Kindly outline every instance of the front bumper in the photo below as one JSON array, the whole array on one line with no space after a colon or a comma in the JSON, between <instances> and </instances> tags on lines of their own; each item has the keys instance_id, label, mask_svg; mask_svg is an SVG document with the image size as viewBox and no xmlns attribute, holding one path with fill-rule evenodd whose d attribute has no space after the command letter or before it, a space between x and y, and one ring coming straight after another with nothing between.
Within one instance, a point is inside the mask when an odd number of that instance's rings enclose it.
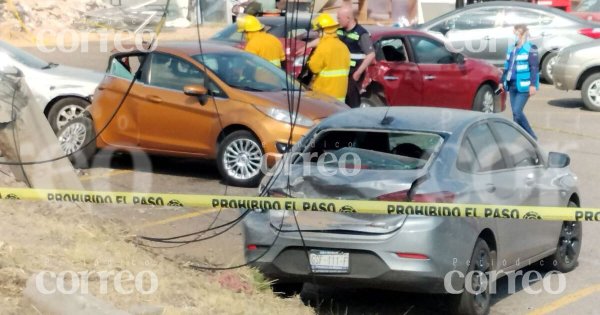
<instances>
[{"instance_id":1,"label":"front bumper","mask_svg":"<svg viewBox=\"0 0 600 315\"><path fill-rule=\"evenodd\" d=\"M579 67L575 65L563 64L558 63L554 65L552 70L553 74L554 85L557 89L562 90L575 90L577 86L577 77L579 73Z\"/></svg>"}]
</instances>

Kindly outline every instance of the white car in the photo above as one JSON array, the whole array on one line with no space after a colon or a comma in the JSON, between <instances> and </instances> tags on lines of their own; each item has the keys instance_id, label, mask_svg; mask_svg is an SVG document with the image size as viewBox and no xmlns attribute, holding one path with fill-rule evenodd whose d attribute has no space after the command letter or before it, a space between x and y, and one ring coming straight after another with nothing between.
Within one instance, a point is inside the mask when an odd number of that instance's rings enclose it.
<instances>
[{"instance_id":1,"label":"white car","mask_svg":"<svg viewBox=\"0 0 600 315\"><path fill-rule=\"evenodd\" d=\"M37 102L48 119L52 129L56 132L69 121L81 114L90 103L90 99L99 83L103 78L104 74L90 70L49 63L5 42L0 40L0 58L9 63L21 71Z\"/></svg>"}]
</instances>

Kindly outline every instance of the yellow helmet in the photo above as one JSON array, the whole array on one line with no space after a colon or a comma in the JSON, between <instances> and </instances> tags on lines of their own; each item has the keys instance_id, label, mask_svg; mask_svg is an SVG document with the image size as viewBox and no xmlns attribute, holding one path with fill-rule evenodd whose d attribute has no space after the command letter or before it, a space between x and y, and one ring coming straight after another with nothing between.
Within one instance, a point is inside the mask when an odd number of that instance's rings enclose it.
<instances>
[{"instance_id":1,"label":"yellow helmet","mask_svg":"<svg viewBox=\"0 0 600 315\"><path fill-rule=\"evenodd\" d=\"M264 29L264 27L257 18L251 15L244 15L240 16L236 19L237 29L238 32L255 32Z\"/></svg>"},{"instance_id":2,"label":"yellow helmet","mask_svg":"<svg viewBox=\"0 0 600 315\"><path fill-rule=\"evenodd\" d=\"M321 14L317 17L318 18L313 19L312 23L313 29L317 30L321 29L330 28L336 27L335 28L339 27L339 23L329 14L325 13Z\"/></svg>"}]
</instances>

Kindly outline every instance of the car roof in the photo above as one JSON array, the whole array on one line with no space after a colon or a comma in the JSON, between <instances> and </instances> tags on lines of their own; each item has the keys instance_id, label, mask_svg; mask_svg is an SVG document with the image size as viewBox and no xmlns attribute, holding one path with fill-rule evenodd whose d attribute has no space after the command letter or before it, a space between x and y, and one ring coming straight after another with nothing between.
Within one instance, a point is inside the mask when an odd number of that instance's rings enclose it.
<instances>
[{"instance_id":1,"label":"car roof","mask_svg":"<svg viewBox=\"0 0 600 315\"><path fill-rule=\"evenodd\" d=\"M401 28L390 26L364 26L368 30L372 37L376 38L383 37L390 35L417 35L421 36L432 37L428 33L418 30L410 28Z\"/></svg>"},{"instance_id":2,"label":"car roof","mask_svg":"<svg viewBox=\"0 0 600 315\"><path fill-rule=\"evenodd\" d=\"M285 17L279 16L265 16L261 17L258 17L259 21L264 24L270 25L274 25L283 24L285 20ZM298 22L296 23L300 24L310 24L310 19L306 17L289 16L287 17L288 21Z\"/></svg>"},{"instance_id":3,"label":"car roof","mask_svg":"<svg viewBox=\"0 0 600 315\"><path fill-rule=\"evenodd\" d=\"M561 10L553 7L526 2L518 1L491 1L487 2L482 2L468 5L463 7L459 9L454 10L435 18L416 27L425 27L436 23L447 18L447 17L455 15L465 11L479 8L492 7L501 7L508 8L512 7L525 8L539 10L552 14L560 16L568 19L577 21L585 24L585 21Z\"/></svg>"},{"instance_id":4,"label":"car roof","mask_svg":"<svg viewBox=\"0 0 600 315\"><path fill-rule=\"evenodd\" d=\"M156 47L155 51L160 52L164 52L178 55L182 55L193 56L201 53L212 53L235 52L241 52L241 50L231 46L227 45L219 44L214 42L208 41L202 41L201 49L198 41L189 40L191 41L163 41ZM121 54L123 53L119 52L115 55Z\"/></svg>"},{"instance_id":5,"label":"car roof","mask_svg":"<svg viewBox=\"0 0 600 315\"><path fill-rule=\"evenodd\" d=\"M399 106L397 107L386 107L358 108L336 114L322 121L319 127L320 130L329 129L375 129L388 130L392 129L420 131L450 134L459 133L466 127L474 122L491 117L497 118L501 116L473 111L457 109L445 108L410 106ZM391 123L384 125L381 123L384 117L391 117Z\"/></svg>"}]
</instances>

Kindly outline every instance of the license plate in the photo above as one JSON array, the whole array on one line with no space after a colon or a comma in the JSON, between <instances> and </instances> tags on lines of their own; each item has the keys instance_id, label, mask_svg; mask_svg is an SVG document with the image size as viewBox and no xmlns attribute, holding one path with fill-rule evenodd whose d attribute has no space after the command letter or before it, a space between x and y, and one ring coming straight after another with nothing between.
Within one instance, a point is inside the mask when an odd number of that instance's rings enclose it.
<instances>
[{"instance_id":1,"label":"license plate","mask_svg":"<svg viewBox=\"0 0 600 315\"><path fill-rule=\"evenodd\" d=\"M309 257L311 269L313 273L349 273L349 253L345 252L338 251L324 250L311 250L309 253Z\"/></svg>"}]
</instances>

